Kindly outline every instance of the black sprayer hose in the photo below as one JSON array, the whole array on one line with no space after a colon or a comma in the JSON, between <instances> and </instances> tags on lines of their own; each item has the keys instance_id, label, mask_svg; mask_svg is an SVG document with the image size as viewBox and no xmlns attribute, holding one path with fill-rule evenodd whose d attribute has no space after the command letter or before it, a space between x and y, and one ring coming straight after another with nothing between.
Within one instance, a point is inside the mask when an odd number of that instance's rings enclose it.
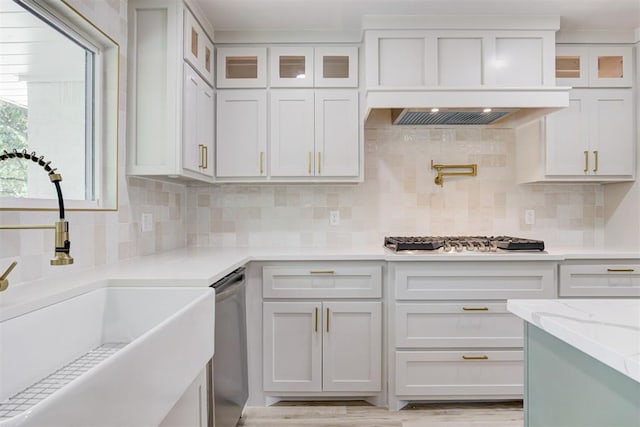
<instances>
[{"instance_id":1,"label":"black sprayer hose","mask_svg":"<svg viewBox=\"0 0 640 427\"><path fill-rule=\"evenodd\" d=\"M60 183L59 181L54 181L54 186L55 184L58 199L59 211L60 220L64 220L65 216L64 203L61 190Z\"/></svg>"}]
</instances>

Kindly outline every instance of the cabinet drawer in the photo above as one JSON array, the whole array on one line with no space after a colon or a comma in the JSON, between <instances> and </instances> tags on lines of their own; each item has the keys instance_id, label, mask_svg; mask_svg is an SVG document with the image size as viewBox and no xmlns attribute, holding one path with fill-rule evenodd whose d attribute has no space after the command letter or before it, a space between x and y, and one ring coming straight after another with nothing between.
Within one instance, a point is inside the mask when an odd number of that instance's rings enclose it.
<instances>
[{"instance_id":1,"label":"cabinet drawer","mask_svg":"<svg viewBox=\"0 0 640 427\"><path fill-rule=\"evenodd\" d=\"M523 351L473 351L432 351L416 352L402 351L396 352L396 395L404 397L419 396L423 398L470 398L495 397L514 398L521 397L523 392Z\"/></svg>"},{"instance_id":2,"label":"cabinet drawer","mask_svg":"<svg viewBox=\"0 0 640 427\"><path fill-rule=\"evenodd\" d=\"M626 263L617 260L610 263L586 264L569 264L560 266L559 295L563 297L572 297L576 296L589 297L640 297L640 263L636 260Z\"/></svg>"},{"instance_id":3,"label":"cabinet drawer","mask_svg":"<svg viewBox=\"0 0 640 427\"><path fill-rule=\"evenodd\" d=\"M300 266L263 266L263 297L270 298L381 298L381 276L382 270L381 266L340 266L320 264L310 265Z\"/></svg>"},{"instance_id":4,"label":"cabinet drawer","mask_svg":"<svg viewBox=\"0 0 640 427\"><path fill-rule=\"evenodd\" d=\"M522 320L507 311L505 302L478 303L470 302L462 303L430 303L408 304L400 303L396 304L395 320L396 328L396 347L430 348L443 347L485 347L523 347L523 325Z\"/></svg>"},{"instance_id":5,"label":"cabinet drawer","mask_svg":"<svg viewBox=\"0 0 640 427\"><path fill-rule=\"evenodd\" d=\"M405 265L395 264L395 284L396 300L466 300L470 299L549 298L555 297L555 274L556 262L498 262L489 261L485 262L430 262Z\"/></svg>"}]
</instances>

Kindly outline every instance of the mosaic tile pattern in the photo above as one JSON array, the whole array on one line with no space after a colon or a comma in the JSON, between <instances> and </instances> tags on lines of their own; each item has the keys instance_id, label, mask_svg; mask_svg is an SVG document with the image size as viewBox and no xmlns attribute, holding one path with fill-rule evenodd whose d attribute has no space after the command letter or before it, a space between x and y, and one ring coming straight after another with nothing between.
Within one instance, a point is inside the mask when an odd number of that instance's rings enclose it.
<instances>
[{"instance_id":1,"label":"mosaic tile pattern","mask_svg":"<svg viewBox=\"0 0 640 427\"><path fill-rule=\"evenodd\" d=\"M48 376L15 395L5 401L0 403L0 419L12 418L27 410L87 371L114 354L126 345L126 343L106 343L92 350Z\"/></svg>"}]
</instances>

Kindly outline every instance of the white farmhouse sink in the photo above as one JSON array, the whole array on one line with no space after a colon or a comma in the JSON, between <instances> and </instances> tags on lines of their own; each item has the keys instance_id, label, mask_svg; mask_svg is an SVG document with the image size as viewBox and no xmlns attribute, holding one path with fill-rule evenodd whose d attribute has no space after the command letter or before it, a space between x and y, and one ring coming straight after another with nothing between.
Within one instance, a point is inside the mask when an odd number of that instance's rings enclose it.
<instances>
[{"instance_id":1,"label":"white farmhouse sink","mask_svg":"<svg viewBox=\"0 0 640 427\"><path fill-rule=\"evenodd\" d=\"M97 289L0 323L0 426L157 426L214 353L214 294L211 288L145 288L123 287Z\"/></svg>"}]
</instances>

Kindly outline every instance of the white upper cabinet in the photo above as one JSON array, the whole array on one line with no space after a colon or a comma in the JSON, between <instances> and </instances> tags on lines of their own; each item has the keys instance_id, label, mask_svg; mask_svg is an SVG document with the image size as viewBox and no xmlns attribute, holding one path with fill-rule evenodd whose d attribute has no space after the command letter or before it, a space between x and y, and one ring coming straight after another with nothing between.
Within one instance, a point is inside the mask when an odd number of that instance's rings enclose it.
<instances>
[{"instance_id":1,"label":"white upper cabinet","mask_svg":"<svg viewBox=\"0 0 640 427\"><path fill-rule=\"evenodd\" d=\"M633 65L632 46L598 46L576 45L557 45L556 50L556 80L558 85L577 87L631 87L633 83Z\"/></svg>"},{"instance_id":2,"label":"white upper cabinet","mask_svg":"<svg viewBox=\"0 0 640 427\"><path fill-rule=\"evenodd\" d=\"M272 90L271 95L271 142L271 176L275 178L282 177L313 177L318 178L357 177L359 173L359 153L358 94L356 90L341 89L311 90L293 90Z\"/></svg>"},{"instance_id":3,"label":"white upper cabinet","mask_svg":"<svg viewBox=\"0 0 640 427\"><path fill-rule=\"evenodd\" d=\"M358 107L358 92L351 90L324 90L315 92L315 120L316 176L329 177L356 177L359 173L359 140Z\"/></svg>"},{"instance_id":4,"label":"white upper cabinet","mask_svg":"<svg viewBox=\"0 0 640 427\"><path fill-rule=\"evenodd\" d=\"M213 52L214 54L213 44L189 9L184 8L184 34L183 39L184 45L183 47L184 59L194 67L210 85L214 85Z\"/></svg>"},{"instance_id":5,"label":"white upper cabinet","mask_svg":"<svg viewBox=\"0 0 640 427\"><path fill-rule=\"evenodd\" d=\"M314 83L316 87L358 87L358 47L317 47L314 49L315 57L315 72Z\"/></svg>"},{"instance_id":6,"label":"white upper cabinet","mask_svg":"<svg viewBox=\"0 0 640 427\"><path fill-rule=\"evenodd\" d=\"M217 88L265 88L267 81L267 49L264 47L217 47Z\"/></svg>"},{"instance_id":7,"label":"white upper cabinet","mask_svg":"<svg viewBox=\"0 0 640 427\"><path fill-rule=\"evenodd\" d=\"M593 179L620 176L632 177L634 173L634 165L633 108L631 91L623 89L613 90L604 89L594 90L585 89L581 90L572 90L569 108L551 115L547 118L547 130L546 171L547 175L582 176L588 179Z\"/></svg>"},{"instance_id":8,"label":"white upper cabinet","mask_svg":"<svg viewBox=\"0 0 640 427\"><path fill-rule=\"evenodd\" d=\"M313 47L301 46L293 47L273 47L269 48L270 60L270 87L316 87L325 88L358 87L358 48L353 46Z\"/></svg>"},{"instance_id":9,"label":"white upper cabinet","mask_svg":"<svg viewBox=\"0 0 640 427\"><path fill-rule=\"evenodd\" d=\"M275 177L294 177L315 176L314 162L315 156L314 113L314 90L274 90L271 94L271 127L271 175Z\"/></svg>"},{"instance_id":10,"label":"white upper cabinet","mask_svg":"<svg viewBox=\"0 0 640 427\"><path fill-rule=\"evenodd\" d=\"M314 58L314 51L312 47L272 47L270 50L270 83L271 87L313 87L314 81L314 68L313 64Z\"/></svg>"},{"instance_id":11,"label":"white upper cabinet","mask_svg":"<svg viewBox=\"0 0 640 427\"><path fill-rule=\"evenodd\" d=\"M365 33L367 89L390 87L531 87L551 86L555 85L553 57L555 35L553 31L522 31L414 30L376 30Z\"/></svg>"},{"instance_id":12,"label":"white upper cabinet","mask_svg":"<svg viewBox=\"0 0 640 427\"><path fill-rule=\"evenodd\" d=\"M183 137L182 141L183 155L183 168L195 172L203 174L209 177L213 177L213 151L214 129L214 107L213 90L186 62L184 66L183 101Z\"/></svg>"},{"instance_id":13,"label":"white upper cabinet","mask_svg":"<svg viewBox=\"0 0 640 427\"><path fill-rule=\"evenodd\" d=\"M266 92L262 90L225 90L217 92L216 129L217 133L216 144L216 176L223 178L229 177L244 178L261 178L267 175L266 165L267 141L267 111Z\"/></svg>"},{"instance_id":14,"label":"white upper cabinet","mask_svg":"<svg viewBox=\"0 0 640 427\"><path fill-rule=\"evenodd\" d=\"M632 89L573 89L570 94L570 104L568 108L551 114L542 122L522 127L517 130L517 153L519 181L524 182L552 181L565 182L609 182L632 181L635 177L635 159L634 110Z\"/></svg>"},{"instance_id":15,"label":"white upper cabinet","mask_svg":"<svg viewBox=\"0 0 640 427\"><path fill-rule=\"evenodd\" d=\"M127 148L127 174L160 178L175 178L211 182L213 177L214 101L212 84L213 78L213 44L196 19L182 1L170 0L132 0L128 2L129 10L128 67Z\"/></svg>"}]
</instances>

